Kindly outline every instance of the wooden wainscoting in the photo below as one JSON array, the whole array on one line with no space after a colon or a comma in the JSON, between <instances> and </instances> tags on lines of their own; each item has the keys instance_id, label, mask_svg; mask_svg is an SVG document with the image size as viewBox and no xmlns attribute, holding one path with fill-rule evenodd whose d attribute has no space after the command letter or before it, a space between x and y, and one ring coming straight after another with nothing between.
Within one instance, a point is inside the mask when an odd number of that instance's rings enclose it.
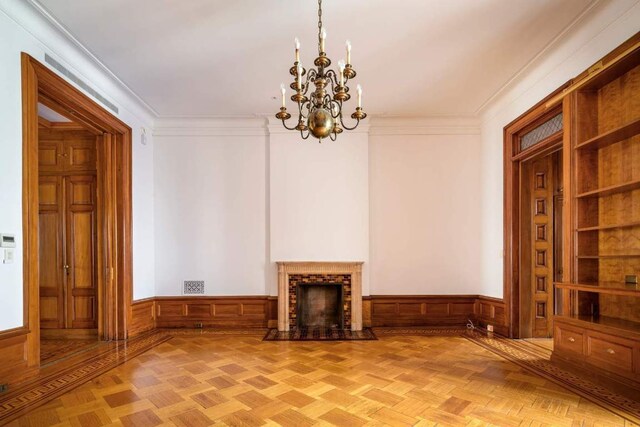
<instances>
[{"instance_id":1,"label":"wooden wainscoting","mask_svg":"<svg viewBox=\"0 0 640 427\"><path fill-rule=\"evenodd\" d=\"M32 374L35 368L29 368L28 364L27 345L27 338L29 331L26 327L21 327L0 332L0 361L3 361L0 365L0 384L11 383L16 383Z\"/></svg>"},{"instance_id":2,"label":"wooden wainscoting","mask_svg":"<svg viewBox=\"0 0 640 427\"><path fill-rule=\"evenodd\" d=\"M156 297L132 302L129 337L151 330L155 328L188 328L201 327L273 328L277 327L277 296L221 297ZM493 325L496 332L504 336L508 331L505 313L505 303L500 299L475 295L415 295L407 296L388 295L384 296L363 296L363 327L400 326L464 326L470 319L482 326Z\"/></svg>"},{"instance_id":3,"label":"wooden wainscoting","mask_svg":"<svg viewBox=\"0 0 640 427\"><path fill-rule=\"evenodd\" d=\"M364 315L363 322L374 327L419 326L463 326L470 320L477 322L484 327L489 324L493 325L496 333L504 334L508 332L506 321L504 300L476 295L411 295L405 296L383 295L375 295L364 299L363 310Z\"/></svg>"},{"instance_id":4,"label":"wooden wainscoting","mask_svg":"<svg viewBox=\"0 0 640 427\"><path fill-rule=\"evenodd\" d=\"M214 327L263 328L267 327L269 314L269 296L255 296L237 297L155 297L155 321L156 327L181 327L185 328L204 327Z\"/></svg>"},{"instance_id":5,"label":"wooden wainscoting","mask_svg":"<svg viewBox=\"0 0 640 427\"><path fill-rule=\"evenodd\" d=\"M147 298L132 302L130 310L131 314L128 330L128 336L132 337L141 333L155 329L155 313L156 311L154 298Z\"/></svg>"},{"instance_id":6,"label":"wooden wainscoting","mask_svg":"<svg viewBox=\"0 0 640 427\"><path fill-rule=\"evenodd\" d=\"M371 299L371 308L372 326L447 326L464 324L473 317L477 295L457 296L423 295L388 296L373 295Z\"/></svg>"},{"instance_id":7,"label":"wooden wainscoting","mask_svg":"<svg viewBox=\"0 0 640 427\"><path fill-rule=\"evenodd\" d=\"M484 296L478 296L474 309L476 321L483 327L490 325L494 325L494 332L504 336L508 336L509 330L506 318L506 306L503 299Z\"/></svg>"}]
</instances>

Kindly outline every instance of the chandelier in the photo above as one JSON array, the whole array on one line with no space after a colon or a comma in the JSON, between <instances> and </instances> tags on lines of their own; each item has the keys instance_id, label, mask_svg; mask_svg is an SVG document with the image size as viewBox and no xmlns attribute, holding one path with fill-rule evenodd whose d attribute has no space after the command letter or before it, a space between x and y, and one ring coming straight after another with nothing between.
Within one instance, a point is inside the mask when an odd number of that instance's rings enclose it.
<instances>
[{"instance_id":1,"label":"chandelier","mask_svg":"<svg viewBox=\"0 0 640 427\"><path fill-rule=\"evenodd\" d=\"M325 52L325 46L326 32L322 24L322 0L318 0L318 56L314 61L315 68L304 69L300 60L300 43L296 37L295 42L295 62L289 71L294 80L290 85L294 92L290 99L297 104L298 114L297 125L289 127L286 122L291 116L286 107L286 90L285 85L281 83L282 106L275 117L281 120L286 129L300 131L301 137L306 140L311 134L320 140L328 137L333 141L345 130L354 130L367 115L362 109L361 100L362 90L361 86L357 84L357 107L350 117L356 121L352 127L347 126L343 119L343 104L351 98L347 83L357 75L351 64L351 43L346 41L346 62L342 60L338 62L339 70L338 74L333 70L327 68L332 64ZM315 88L309 93L312 84Z\"/></svg>"}]
</instances>

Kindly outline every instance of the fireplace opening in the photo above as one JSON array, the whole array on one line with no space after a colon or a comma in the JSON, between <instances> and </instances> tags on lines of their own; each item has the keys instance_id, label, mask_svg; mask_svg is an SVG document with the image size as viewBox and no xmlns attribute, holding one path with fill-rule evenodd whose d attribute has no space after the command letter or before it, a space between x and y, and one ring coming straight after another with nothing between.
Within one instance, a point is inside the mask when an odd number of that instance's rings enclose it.
<instances>
[{"instance_id":1,"label":"fireplace opening","mask_svg":"<svg viewBox=\"0 0 640 427\"><path fill-rule=\"evenodd\" d=\"M297 298L297 328L303 328L322 327L339 329L343 329L344 325L343 294L343 286L340 284L326 283L299 283L296 290Z\"/></svg>"}]
</instances>

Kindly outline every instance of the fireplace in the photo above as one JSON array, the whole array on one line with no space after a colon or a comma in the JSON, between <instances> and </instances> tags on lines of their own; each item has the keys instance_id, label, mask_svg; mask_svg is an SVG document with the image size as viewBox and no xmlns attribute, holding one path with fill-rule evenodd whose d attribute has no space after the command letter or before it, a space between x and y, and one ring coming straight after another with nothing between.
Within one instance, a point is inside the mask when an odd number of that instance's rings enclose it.
<instances>
[{"instance_id":1,"label":"fireplace","mask_svg":"<svg viewBox=\"0 0 640 427\"><path fill-rule=\"evenodd\" d=\"M355 331L362 330L362 262L277 262L278 268L278 331L288 331L297 327L327 327L347 329Z\"/></svg>"},{"instance_id":2,"label":"fireplace","mask_svg":"<svg viewBox=\"0 0 640 427\"><path fill-rule=\"evenodd\" d=\"M302 283L297 286L296 323L296 327L301 328L309 328L318 327L339 329L343 329L344 325L343 288L342 284L328 283Z\"/></svg>"}]
</instances>

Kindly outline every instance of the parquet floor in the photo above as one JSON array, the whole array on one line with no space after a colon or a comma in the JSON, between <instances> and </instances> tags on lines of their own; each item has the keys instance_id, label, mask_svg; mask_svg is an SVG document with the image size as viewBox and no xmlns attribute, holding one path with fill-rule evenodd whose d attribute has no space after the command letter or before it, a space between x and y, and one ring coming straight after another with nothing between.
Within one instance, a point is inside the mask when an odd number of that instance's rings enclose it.
<instances>
[{"instance_id":1,"label":"parquet floor","mask_svg":"<svg viewBox=\"0 0 640 427\"><path fill-rule=\"evenodd\" d=\"M313 342L263 342L261 334L245 335L178 335L11 423L16 426L70 425L87 427L104 425L145 426L167 425L190 426L226 425L239 426L280 425L285 426L442 425L555 426L630 426L634 424L547 380L530 372L471 341L459 336L410 336L378 335L379 341Z\"/></svg>"}]
</instances>

